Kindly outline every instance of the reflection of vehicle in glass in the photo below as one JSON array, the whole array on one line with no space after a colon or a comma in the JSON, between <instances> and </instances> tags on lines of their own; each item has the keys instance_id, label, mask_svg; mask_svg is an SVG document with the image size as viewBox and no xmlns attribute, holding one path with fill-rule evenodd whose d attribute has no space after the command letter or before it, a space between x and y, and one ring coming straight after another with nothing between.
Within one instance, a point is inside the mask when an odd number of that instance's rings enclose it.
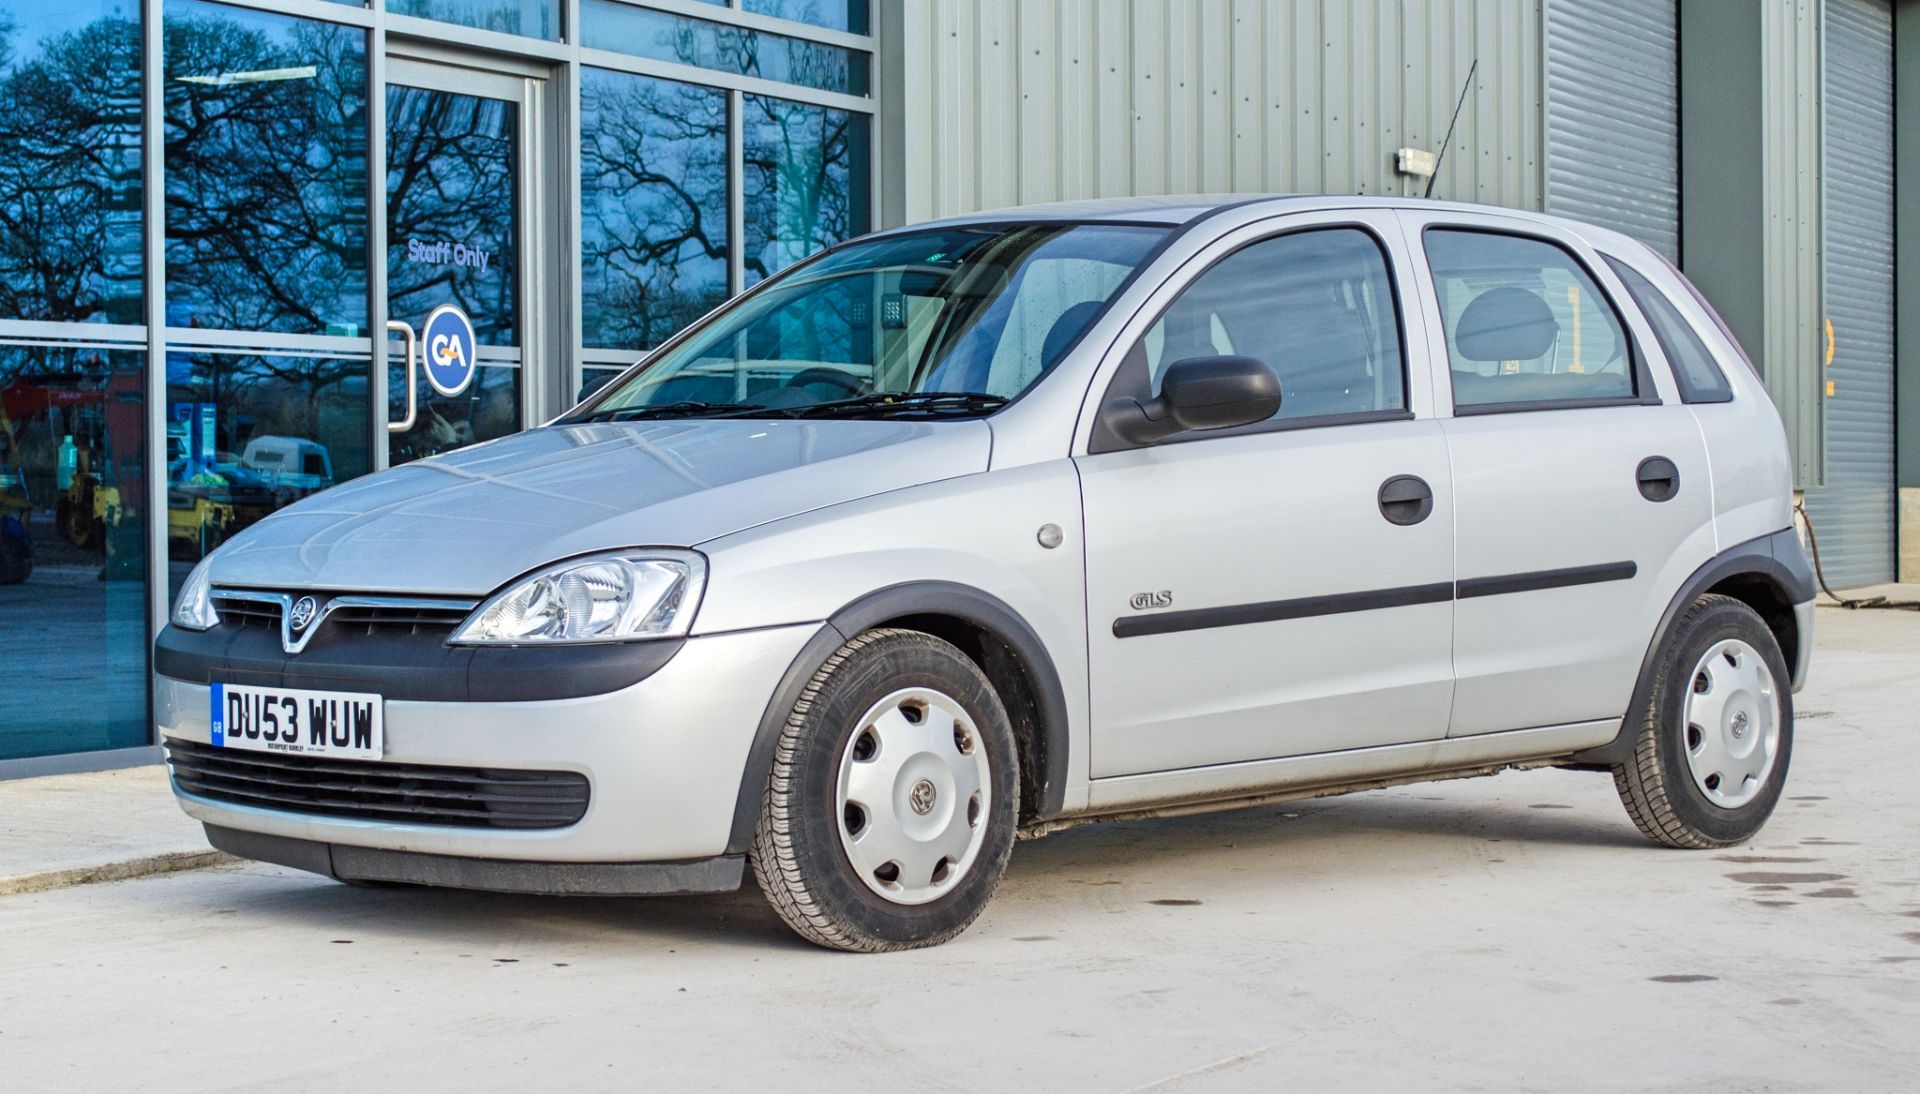
<instances>
[{"instance_id":1,"label":"reflection of vehicle in glass","mask_svg":"<svg viewBox=\"0 0 1920 1094\"><path fill-rule=\"evenodd\" d=\"M168 480L168 535L170 552L179 558L202 558L235 533L270 515L281 503L274 489L254 475L233 465L218 465L180 481Z\"/></svg>"},{"instance_id":2,"label":"reflection of vehicle in glass","mask_svg":"<svg viewBox=\"0 0 1920 1094\"><path fill-rule=\"evenodd\" d=\"M32 506L27 493L25 473L18 460L15 437L11 421L4 409L0 407L0 586L24 582L32 574L33 550L27 522Z\"/></svg>"},{"instance_id":3,"label":"reflection of vehicle in glass","mask_svg":"<svg viewBox=\"0 0 1920 1094\"><path fill-rule=\"evenodd\" d=\"M293 488L301 496L333 485L333 472L328 450L316 442L302 438L267 435L254 437L247 442L240 461L242 467L256 476L265 484L277 488Z\"/></svg>"},{"instance_id":4,"label":"reflection of vehicle in glass","mask_svg":"<svg viewBox=\"0 0 1920 1094\"><path fill-rule=\"evenodd\" d=\"M241 533L192 572L155 649L155 702L178 796L219 848L338 877L521 891L661 893L734 888L749 867L783 919L812 942L866 952L941 942L967 928L995 889L1016 838L1078 821L1249 803L1546 765L1607 772L1641 831L1672 846L1721 847L1751 838L1778 802L1791 754L1793 698L1810 660L1813 580L1792 525L1786 438L1763 385L1702 299L1655 252L1621 234L1539 215L1436 202L1285 197L1221 205L1201 199L1138 199L989 214L857 239L793 267L716 312L554 424L347 483Z\"/></svg>"}]
</instances>

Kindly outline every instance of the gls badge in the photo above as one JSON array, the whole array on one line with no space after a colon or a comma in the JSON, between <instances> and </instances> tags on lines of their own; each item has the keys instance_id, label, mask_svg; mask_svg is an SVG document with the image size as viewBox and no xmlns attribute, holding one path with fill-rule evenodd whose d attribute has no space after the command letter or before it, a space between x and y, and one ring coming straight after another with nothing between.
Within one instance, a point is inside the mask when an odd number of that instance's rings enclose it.
<instances>
[{"instance_id":1,"label":"gls badge","mask_svg":"<svg viewBox=\"0 0 1920 1094\"><path fill-rule=\"evenodd\" d=\"M1173 601L1172 592L1165 590L1150 592L1144 592L1136 594L1130 599L1130 607L1134 610L1144 610L1170 607Z\"/></svg>"}]
</instances>

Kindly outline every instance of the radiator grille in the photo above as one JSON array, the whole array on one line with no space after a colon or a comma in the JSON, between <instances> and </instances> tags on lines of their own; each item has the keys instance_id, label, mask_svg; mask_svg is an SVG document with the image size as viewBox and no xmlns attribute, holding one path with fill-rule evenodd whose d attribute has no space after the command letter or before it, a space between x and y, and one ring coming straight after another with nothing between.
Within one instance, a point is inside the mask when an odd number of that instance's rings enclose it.
<instances>
[{"instance_id":1,"label":"radiator grille","mask_svg":"<svg viewBox=\"0 0 1920 1094\"><path fill-rule=\"evenodd\" d=\"M304 814L470 828L544 829L571 826L584 816L589 800L588 778L576 772L469 768L369 761L324 759L220 748L169 738L166 749L175 785L184 793L216 801Z\"/></svg>"}]
</instances>

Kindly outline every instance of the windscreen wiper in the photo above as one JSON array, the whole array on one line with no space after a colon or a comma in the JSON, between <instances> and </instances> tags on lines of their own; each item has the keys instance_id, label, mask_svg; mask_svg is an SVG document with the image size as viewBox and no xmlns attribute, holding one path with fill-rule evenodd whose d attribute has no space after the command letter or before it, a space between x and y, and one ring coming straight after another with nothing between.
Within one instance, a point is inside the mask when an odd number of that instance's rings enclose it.
<instances>
[{"instance_id":1,"label":"windscreen wiper","mask_svg":"<svg viewBox=\"0 0 1920 1094\"><path fill-rule=\"evenodd\" d=\"M567 419L564 424L580 424L612 421L711 416L764 409L761 405L748 403L707 402L686 400L660 404L642 404L599 410Z\"/></svg>"},{"instance_id":2,"label":"windscreen wiper","mask_svg":"<svg viewBox=\"0 0 1920 1094\"><path fill-rule=\"evenodd\" d=\"M892 391L871 393L851 398L778 409L770 412L792 417L889 416L904 414L925 414L929 415L981 413L999 408L1010 401L1007 397L979 392L914 392Z\"/></svg>"}]
</instances>

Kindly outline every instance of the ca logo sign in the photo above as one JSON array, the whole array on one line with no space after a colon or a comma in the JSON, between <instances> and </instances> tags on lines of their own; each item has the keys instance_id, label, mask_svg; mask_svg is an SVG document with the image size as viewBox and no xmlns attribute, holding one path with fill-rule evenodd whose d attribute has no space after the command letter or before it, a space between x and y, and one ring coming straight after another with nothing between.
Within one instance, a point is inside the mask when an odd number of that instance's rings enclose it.
<instances>
[{"instance_id":1,"label":"ca logo sign","mask_svg":"<svg viewBox=\"0 0 1920 1094\"><path fill-rule=\"evenodd\" d=\"M426 348L424 365L428 380L433 389L442 396L457 396L465 391L475 377L476 363L474 358L475 338L469 318L456 306L449 304L433 309L422 328L422 339Z\"/></svg>"}]
</instances>

